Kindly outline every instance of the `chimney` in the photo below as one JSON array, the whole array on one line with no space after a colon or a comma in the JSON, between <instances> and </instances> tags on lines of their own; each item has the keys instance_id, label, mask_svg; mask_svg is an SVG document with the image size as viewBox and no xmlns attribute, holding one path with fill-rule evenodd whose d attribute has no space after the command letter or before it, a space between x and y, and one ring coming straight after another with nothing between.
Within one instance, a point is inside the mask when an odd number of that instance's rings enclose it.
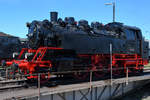
<instances>
[{"instance_id":1,"label":"chimney","mask_svg":"<svg viewBox=\"0 0 150 100\"><path fill-rule=\"evenodd\" d=\"M52 22L57 22L58 16L58 12L50 12L51 23Z\"/></svg>"}]
</instances>

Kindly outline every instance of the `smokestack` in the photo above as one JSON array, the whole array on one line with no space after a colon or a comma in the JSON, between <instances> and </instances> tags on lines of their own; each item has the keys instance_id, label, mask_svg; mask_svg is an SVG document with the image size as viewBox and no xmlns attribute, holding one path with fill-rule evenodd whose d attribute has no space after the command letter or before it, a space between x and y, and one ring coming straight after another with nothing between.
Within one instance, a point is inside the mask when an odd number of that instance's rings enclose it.
<instances>
[{"instance_id":1,"label":"smokestack","mask_svg":"<svg viewBox=\"0 0 150 100\"><path fill-rule=\"evenodd\" d=\"M57 22L58 16L58 12L50 12L51 23L52 22Z\"/></svg>"}]
</instances>

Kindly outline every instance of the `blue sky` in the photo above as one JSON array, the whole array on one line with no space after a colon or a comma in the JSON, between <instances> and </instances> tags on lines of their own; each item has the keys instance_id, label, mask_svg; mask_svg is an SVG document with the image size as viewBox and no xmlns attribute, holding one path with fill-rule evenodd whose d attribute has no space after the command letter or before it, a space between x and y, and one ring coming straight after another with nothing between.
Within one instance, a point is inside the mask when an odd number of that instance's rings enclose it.
<instances>
[{"instance_id":1,"label":"blue sky","mask_svg":"<svg viewBox=\"0 0 150 100\"><path fill-rule=\"evenodd\" d=\"M108 22L112 22L112 6L107 6L103 4L107 3L111 3L115 0L0 0L0 31L24 38L24 36L25 38L27 33L26 22L30 22L33 20L40 20L49 19L49 12L52 11L58 11L59 13L59 17L64 18L67 16L74 16L77 21L81 19L85 19L89 21L89 22L94 21L98 21L107 24ZM116 21L125 23L127 25L136 26L142 29L143 35L144 35L146 39L150 39L150 0L116 0Z\"/></svg>"}]
</instances>

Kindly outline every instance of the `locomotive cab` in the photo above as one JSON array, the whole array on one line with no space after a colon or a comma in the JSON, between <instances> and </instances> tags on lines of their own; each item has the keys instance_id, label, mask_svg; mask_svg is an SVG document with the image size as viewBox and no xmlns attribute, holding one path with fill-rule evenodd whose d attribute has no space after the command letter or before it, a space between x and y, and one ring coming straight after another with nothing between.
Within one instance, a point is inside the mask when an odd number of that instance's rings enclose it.
<instances>
[{"instance_id":1,"label":"locomotive cab","mask_svg":"<svg viewBox=\"0 0 150 100\"><path fill-rule=\"evenodd\" d=\"M126 47L128 51L134 54L138 54L140 56L145 58L146 56L147 55L143 54L144 53L143 50L146 49L143 45L143 41L144 42L141 32L142 31L138 28L134 27L125 26L124 33L125 31L126 39Z\"/></svg>"}]
</instances>

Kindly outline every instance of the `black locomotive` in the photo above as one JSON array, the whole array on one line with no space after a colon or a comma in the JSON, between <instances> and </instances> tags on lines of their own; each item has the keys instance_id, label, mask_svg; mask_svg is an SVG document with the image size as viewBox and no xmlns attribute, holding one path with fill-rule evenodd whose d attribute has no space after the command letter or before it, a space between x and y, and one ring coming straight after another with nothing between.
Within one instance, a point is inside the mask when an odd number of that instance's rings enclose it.
<instances>
[{"instance_id":1,"label":"black locomotive","mask_svg":"<svg viewBox=\"0 0 150 100\"><path fill-rule=\"evenodd\" d=\"M15 71L19 68L24 74L28 74L32 77L27 78L37 78L37 76L33 76L33 74L38 73L47 73L56 72L73 71L72 75L75 75L78 79L82 79L87 77L89 71L94 71L94 76L99 77L103 76L101 75L110 73L110 69L114 73L119 75L126 72L128 66L128 68L130 73L139 73L143 72L143 66L148 63L148 42L144 41L142 34L140 29L136 27L127 26L122 23L115 22L104 25L98 22L92 22L90 26L87 20L81 20L78 22L72 17L66 17L64 21L60 18L58 19L58 12L51 12L51 21L46 20L40 21L34 21L30 23L27 23L28 31L28 41L29 49L23 49L18 58L20 60L14 60L10 62L6 62L7 67L11 65L16 69ZM85 72L77 72L83 70ZM20 58L25 57L26 58Z\"/></svg>"},{"instance_id":2,"label":"black locomotive","mask_svg":"<svg viewBox=\"0 0 150 100\"><path fill-rule=\"evenodd\" d=\"M23 46L19 38L14 36L9 35L2 32L0 32L0 49L1 47L0 52L0 63L2 59L5 60L3 59L7 60L5 59L9 60L8 59L12 60L13 58L13 53L16 52L20 52Z\"/></svg>"}]
</instances>

